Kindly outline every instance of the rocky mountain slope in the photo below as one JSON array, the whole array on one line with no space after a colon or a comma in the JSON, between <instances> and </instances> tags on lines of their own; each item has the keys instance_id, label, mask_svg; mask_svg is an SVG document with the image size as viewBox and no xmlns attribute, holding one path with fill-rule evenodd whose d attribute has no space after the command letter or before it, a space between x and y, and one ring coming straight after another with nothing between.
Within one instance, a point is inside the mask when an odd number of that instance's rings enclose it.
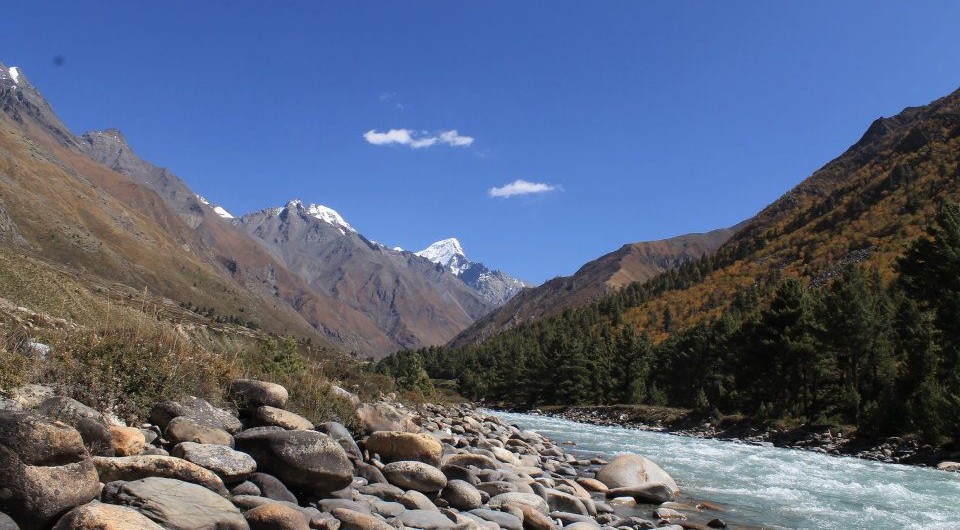
<instances>
[{"instance_id":1,"label":"rocky mountain slope","mask_svg":"<svg viewBox=\"0 0 960 530\"><path fill-rule=\"evenodd\" d=\"M530 285L499 270L491 270L482 263L470 261L467 257L459 241L455 238L449 238L434 243L416 254L444 267L466 284L479 293L486 300L494 306L501 306L525 288Z\"/></svg>"},{"instance_id":2,"label":"rocky mountain slope","mask_svg":"<svg viewBox=\"0 0 960 530\"><path fill-rule=\"evenodd\" d=\"M586 264L571 276L555 278L538 287L522 291L501 307L485 316L466 329L452 341L451 346L461 346L473 343L495 335L520 323L558 314L564 309L583 305L597 300L609 293L633 282L642 282L668 270L674 269L687 262L713 252L731 237L737 228L721 229L702 234L689 234L658 241L627 244L615 251Z\"/></svg>"}]
</instances>

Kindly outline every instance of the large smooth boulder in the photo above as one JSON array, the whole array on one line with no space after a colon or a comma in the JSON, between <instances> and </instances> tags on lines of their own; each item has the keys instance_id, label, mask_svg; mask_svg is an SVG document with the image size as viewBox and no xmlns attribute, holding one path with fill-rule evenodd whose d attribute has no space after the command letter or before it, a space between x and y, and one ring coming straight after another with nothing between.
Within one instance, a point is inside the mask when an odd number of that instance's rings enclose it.
<instances>
[{"instance_id":1,"label":"large smooth boulder","mask_svg":"<svg viewBox=\"0 0 960 530\"><path fill-rule=\"evenodd\" d=\"M131 508L94 501L88 504L75 508L62 517L53 528L53 530L165 530L161 526L141 513Z\"/></svg>"},{"instance_id":2,"label":"large smooth boulder","mask_svg":"<svg viewBox=\"0 0 960 530\"><path fill-rule=\"evenodd\" d=\"M487 521L493 522L497 524L502 528L509 530L522 530L523 526L522 519L512 514L498 510L484 509L477 509L468 512Z\"/></svg>"},{"instance_id":3,"label":"large smooth boulder","mask_svg":"<svg viewBox=\"0 0 960 530\"><path fill-rule=\"evenodd\" d=\"M482 496L479 490L467 482L460 480L449 480L444 488L441 492L440 497L448 502L451 507L463 511L477 509L482 505Z\"/></svg>"},{"instance_id":4,"label":"large smooth boulder","mask_svg":"<svg viewBox=\"0 0 960 530\"><path fill-rule=\"evenodd\" d=\"M233 447L234 443L233 437L225 430L221 428L202 424L191 418L184 416L173 418L167 425L165 431L165 437L173 443L176 444L183 442L191 442L203 444L213 444Z\"/></svg>"},{"instance_id":5,"label":"large smooth boulder","mask_svg":"<svg viewBox=\"0 0 960 530\"><path fill-rule=\"evenodd\" d=\"M236 438L237 448L250 454L256 460L259 469L274 475L291 488L317 494L324 494L343 489L350 485L353 479L353 467L346 453L341 446L327 435L314 431L293 431L249 430L238 434Z\"/></svg>"},{"instance_id":6,"label":"large smooth boulder","mask_svg":"<svg viewBox=\"0 0 960 530\"><path fill-rule=\"evenodd\" d=\"M679 495L679 488L673 478L652 461L642 456L634 454L623 454L601 468L595 478L611 489L622 488L632 488L642 486L649 486L653 490L652 484L662 484L669 495L667 501Z\"/></svg>"},{"instance_id":7,"label":"large smooth boulder","mask_svg":"<svg viewBox=\"0 0 960 530\"><path fill-rule=\"evenodd\" d=\"M412 433L396 431L376 431L369 436L365 443L365 447L371 454L375 453L379 455L384 462L402 461L419 461L435 466L439 466L443 451L443 445L431 435L422 433Z\"/></svg>"},{"instance_id":8,"label":"large smooth boulder","mask_svg":"<svg viewBox=\"0 0 960 530\"><path fill-rule=\"evenodd\" d=\"M491 498L487 505L492 509L497 510L502 510L510 504L524 504L535 508L545 514L550 510L545 499L534 493L529 493L511 492L497 495Z\"/></svg>"},{"instance_id":9,"label":"large smooth boulder","mask_svg":"<svg viewBox=\"0 0 960 530\"><path fill-rule=\"evenodd\" d=\"M242 409L255 409L262 406L269 406L283 409L289 398L289 394L286 388L278 384L250 379L236 379L229 384L228 393L231 399Z\"/></svg>"},{"instance_id":10,"label":"large smooth boulder","mask_svg":"<svg viewBox=\"0 0 960 530\"><path fill-rule=\"evenodd\" d=\"M231 412L215 406L204 400L193 396L187 396L177 400L168 400L157 403L150 411L150 421L164 430L170 421L177 417L185 417L191 419L195 424L218 428L232 434L240 431L242 427L240 420Z\"/></svg>"},{"instance_id":11,"label":"large smooth boulder","mask_svg":"<svg viewBox=\"0 0 960 530\"><path fill-rule=\"evenodd\" d=\"M337 422L327 422L316 425L315 429L328 435L340 444L347 453L358 458L362 458L362 454L351 433L345 426Z\"/></svg>"},{"instance_id":12,"label":"large smooth boulder","mask_svg":"<svg viewBox=\"0 0 960 530\"><path fill-rule=\"evenodd\" d=\"M309 520L300 510L278 502L261 505L248 511L244 515L249 525L251 530L309 530Z\"/></svg>"},{"instance_id":13,"label":"large smooth boulder","mask_svg":"<svg viewBox=\"0 0 960 530\"><path fill-rule=\"evenodd\" d=\"M938 470L952 472L960 472L960 462L945 461L938 463L937 468Z\"/></svg>"},{"instance_id":14,"label":"large smooth boulder","mask_svg":"<svg viewBox=\"0 0 960 530\"><path fill-rule=\"evenodd\" d=\"M10 516L0 511L0 530L20 530L18 525ZM18 409L11 409L14 410L20 410Z\"/></svg>"},{"instance_id":15,"label":"large smooth boulder","mask_svg":"<svg viewBox=\"0 0 960 530\"><path fill-rule=\"evenodd\" d=\"M674 491L667 485L660 483L646 483L638 486L609 489L604 493L608 499L623 497L633 497L637 502L652 503L662 503L675 499Z\"/></svg>"},{"instance_id":16,"label":"large smooth boulder","mask_svg":"<svg viewBox=\"0 0 960 530\"><path fill-rule=\"evenodd\" d=\"M340 530L395 530L393 526L374 516L343 508L335 508L330 512L336 519L340 521Z\"/></svg>"},{"instance_id":17,"label":"large smooth boulder","mask_svg":"<svg viewBox=\"0 0 960 530\"><path fill-rule=\"evenodd\" d=\"M77 429L91 454L102 456L111 456L115 454L109 425L102 414L98 411L71 398L63 396L55 396L43 400L36 408L36 412L55 420L60 421Z\"/></svg>"},{"instance_id":18,"label":"large smooth boulder","mask_svg":"<svg viewBox=\"0 0 960 530\"><path fill-rule=\"evenodd\" d=\"M0 411L0 511L7 513L24 530L48 528L63 514L74 507L87 503L97 497L99 486L96 472L79 431L69 426L37 415L11 411Z\"/></svg>"},{"instance_id":19,"label":"large smooth boulder","mask_svg":"<svg viewBox=\"0 0 960 530\"><path fill-rule=\"evenodd\" d=\"M383 473L389 482L404 489L413 490L425 493L431 493L438 492L446 486L447 482L446 476L437 468L428 464L417 461L399 461L387 464L383 469Z\"/></svg>"},{"instance_id":20,"label":"large smooth boulder","mask_svg":"<svg viewBox=\"0 0 960 530\"><path fill-rule=\"evenodd\" d=\"M457 524L438 511L420 510L406 510L395 518L406 527L411 528L418 528L424 530L442 530L452 528Z\"/></svg>"},{"instance_id":21,"label":"large smooth boulder","mask_svg":"<svg viewBox=\"0 0 960 530\"><path fill-rule=\"evenodd\" d=\"M172 530L248 530L249 526L240 511L228 500L199 485L168 478L152 477L129 482L111 482L104 487L102 497L105 502L131 507L165 528Z\"/></svg>"},{"instance_id":22,"label":"large smooth boulder","mask_svg":"<svg viewBox=\"0 0 960 530\"><path fill-rule=\"evenodd\" d=\"M161 477L199 485L219 495L226 496L228 491L223 482L215 473L183 459L171 456L149 455L140 455L127 457L94 457L93 462L96 467L100 482L131 481L151 477Z\"/></svg>"},{"instance_id":23,"label":"large smooth boulder","mask_svg":"<svg viewBox=\"0 0 960 530\"><path fill-rule=\"evenodd\" d=\"M523 503L515 503L511 502L507 506L519 510L522 516L524 530L555 530L556 526L551 518L533 506Z\"/></svg>"},{"instance_id":24,"label":"large smooth boulder","mask_svg":"<svg viewBox=\"0 0 960 530\"><path fill-rule=\"evenodd\" d=\"M297 503L297 498L280 480L273 476L265 473L257 472L250 475L247 479L250 483L254 484L260 491L262 496L273 500Z\"/></svg>"},{"instance_id":25,"label":"large smooth boulder","mask_svg":"<svg viewBox=\"0 0 960 530\"><path fill-rule=\"evenodd\" d=\"M257 408L253 413L251 419L251 425L256 426L276 426L288 430L309 430L313 429L313 423L309 420L295 413L271 406L264 405Z\"/></svg>"},{"instance_id":26,"label":"large smooth boulder","mask_svg":"<svg viewBox=\"0 0 960 530\"><path fill-rule=\"evenodd\" d=\"M421 432L420 427L414 422L411 414L400 410L389 403L379 402L373 404L365 403L356 408L356 412L362 434L368 434L378 431L392 431Z\"/></svg>"},{"instance_id":27,"label":"large smooth boulder","mask_svg":"<svg viewBox=\"0 0 960 530\"><path fill-rule=\"evenodd\" d=\"M497 469L497 464L493 459L485 455L469 453L449 455L445 460L444 465L458 466L466 468L472 466L482 469Z\"/></svg>"},{"instance_id":28,"label":"large smooth boulder","mask_svg":"<svg viewBox=\"0 0 960 530\"><path fill-rule=\"evenodd\" d=\"M191 442L184 442L175 446L171 452L172 456L180 458L214 472L226 483L230 484L242 481L251 474L256 471L257 467L255 460L249 455L222 445L208 444L199 444Z\"/></svg>"}]
</instances>

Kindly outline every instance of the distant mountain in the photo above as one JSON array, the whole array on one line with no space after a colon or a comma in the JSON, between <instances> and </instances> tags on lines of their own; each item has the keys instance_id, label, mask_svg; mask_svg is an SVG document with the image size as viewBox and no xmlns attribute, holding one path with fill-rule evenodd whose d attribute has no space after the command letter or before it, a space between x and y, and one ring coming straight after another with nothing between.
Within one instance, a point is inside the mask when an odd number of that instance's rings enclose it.
<instances>
[{"instance_id":1,"label":"distant mountain","mask_svg":"<svg viewBox=\"0 0 960 530\"><path fill-rule=\"evenodd\" d=\"M285 205L248 214L232 221L250 235L278 260L318 291L341 302L364 316L377 331L378 343L387 344L379 353L385 353L394 349L443 344L494 306L445 268L412 253L390 249L365 237L354 229L340 214L331 208L294 199Z\"/></svg>"},{"instance_id":2,"label":"distant mountain","mask_svg":"<svg viewBox=\"0 0 960 530\"><path fill-rule=\"evenodd\" d=\"M427 248L416 253L416 254L444 267L466 284L479 293L486 300L495 306L501 306L525 288L531 286L525 282L510 276L499 270L491 270L482 263L469 261L458 239L454 238L449 238L434 243Z\"/></svg>"},{"instance_id":3,"label":"distant mountain","mask_svg":"<svg viewBox=\"0 0 960 530\"><path fill-rule=\"evenodd\" d=\"M501 307L480 319L453 340L451 346L462 346L483 340L518 324L558 314L565 309L584 305L597 300L615 290L633 282L644 281L665 271L675 269L685 263L715 251L735 233L737 227L700 234L688 234L658 241L627 244L617 250L584 265L572 276L555 278L538 287L521 292Z\"/></svg>"}]
</instances>

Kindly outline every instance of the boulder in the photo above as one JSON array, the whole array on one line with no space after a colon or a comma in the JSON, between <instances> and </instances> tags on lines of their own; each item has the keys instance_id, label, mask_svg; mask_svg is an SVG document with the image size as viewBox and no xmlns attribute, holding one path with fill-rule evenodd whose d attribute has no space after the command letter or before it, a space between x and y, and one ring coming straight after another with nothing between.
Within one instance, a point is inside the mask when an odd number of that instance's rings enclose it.
<instances>
[{"instance_id":1,"label":"boulder","mask_svg":"<svg viewBox=\"0 0 960 530\"><path fill-rule=\"evenodd\" d=\"M185 416L180 416L171 420L167 425L165 432L165 437L173 443L176 444L183 442L192 442L202 444L213 444L233 447L234 443L233 437L226 431L218 427L210 426L199 423L193 419Z\"/></svg>"},{"instance_id":2,"label":"boulder","mask_svg":"<svg viewBox=\"0 0 960 530\"><path fill-rule=\"evenodd\" d=\"M440 530L453 528L455 524L453 521L438 511L418 510L407 510L397 516L396 520L405 526L425 530Z\"/></svg>"},{"instance_id":3,"label":"boulder","mask_svg":"<svg viewBox=\"0 0 960 530\"><path fill-rule=\"evenodd\" d=\"M231 399L242 409L255 409L264 405L283 409L287 402L289 397L287 389L278 384L250 379L236 379L229 384L228 393Z\"/></svg>"},{"instance_id":4,"label":"boulder","mask_svg":"<svg viewBox=\"0 0 960 530\"><path fill-rule=\"evenodd\" d=\"M581 477L575 480L580 486L589 491L601 493L606 492L609 488L603 483L596 479L590 478Z\"/></svg>"},{"instance_id":5,"label":"boulder","mask_svg":"<svg viewBox=\"0 0 960 530\"><path fill-rule=\"evenodd\" d=\"M221 429L232 434L240 431L242 427L240 420L233 413L217 407L202 399L190 395L175 401L169 400L158 403L150 410L150 421L162 429L165 429L170 421L177 417L187 417L196 424Z\"/></svg>"},{"instance_id":6,"label":"boulder","mask_svg":"<svg viewBox=\"0 0 960 530\"><path fill-rule=\"evenodd\" d=\"M10 516L0 511L0 530L20 530L18 525ZM17 409L10 409L13 410L19 410Z\"/></svg>"},{"instance_id":7,"label":"boulder","mask_svg":"<svg viewBox=\"0 0 960 530\"><path fill-rule=\"evenodd\" d=\"M247 511L244 515L251 530L310 530L309 519L299 510L277 502L257 507Z\"/></svg>"},{"instance_id":8,"label":"boulder","mask_svg":"<svg viewBox=\"0 0 960 530\"><path fill-rule=\"evenodd\" d=\"M327 435L316 431L257 431L250 430L237 434L236 441L238 449L248 453L256 460L259 469L274 475L290 487L304 491L321 495L343 489L350 485L353 479L353 467L342 447Z\"/></svg>"},{"instance_id":9,"label":"boulder","mask_svg":"<svg viewBox=\"0 0 960 530\"><path fill-rule=\"evenodd\" d=\"M522 503L510 502L509 506L518 510L522 513L523 526L524 530L554 530L556 526L553 521L544 513L535 507L528 504Z\"/></svg>"},{"instance_id":10,"label":"boulder","mask_svg":"<svg viewBox=\"0 0 960 530\"><path fill-rule=\"evenodd\" d=\"M506 512L496 510L484 509L477 509L468 512L485 520L493 522L497 524L502 528L506 530L522 530L523 526L522 520L516 516Z\"/></svg>"},{"instance_id":11,"label":"boulder","mask_svg":"<svg viewBox=\"0 0 960 530\"><path fill-rule=\"evenodd\" d=\"M380 402L372 404L361 404L356 410L361 429L363 434L369 434L376 431L393 431L420 432L420 428L413 420L412 416L406 412L402 412L392 405L384 402Z\"/></svg>"},{"instance_id":12,"label":"boulder","mask_svg":"<svg viewBox=\"0 0 960 530\"><path fill-rule=\"evenodd\" d=\"M4 410L0 412L0 512L5 512L24 530L48 528L63 514L74 507L88 503L97 496L99 489L97 474L80 433L70 426L37 415Z\"/></svg>"},{"instance_id":13,"label":"boulder","mask_svg":"<svg viewBox=\"0 0 960 530\"><path fill-rule=\"evenodd\" d=\"M395 530L393 526L374 516L342 508L336 508L330 512L341 523L340 530Z\"/></svg>"},{"instance_id":14,"label":"boulder","mask_svg":"<svg viewBox=\"0 0 960 530\"><path fill-rule=\"evenodd\" d=\"M170 456L146 455L126 457L93 457L93 463L99 476L99 481L105 483L117 481L131 481L151 477L160 477L199 485L223 497L229 494L223 482L215 473L183 459Z\"/></svg>"},{"instance_id":15,"label":"boulder","mask_svg":"<svg viewBox=\"0 0 960 530\"><path fill-rule=\"evenodd\" d=\"M134 509L94 501L88 504L75 508L62 517L53 528L53 530L165 530L161 526Z\"/></svg>"},{"instance_id":16,"label":"boulder","mask_svg":"<svg viewBox=\"0 0 960 530\"><path fill-rule=\"evenodd\" d=\"M376 431L369 436L365 443L365 448L371 453L379 454L384 462L403 461L419 461L438 467L443 451L443 446L439 441L429 434L394 431Z\"/></svg>"},{"instance_id":17,"label":"boulder","mask_svg":"<svg viewBox=\"0 0 960 530\"><path fill-rule=\"evenodd\" d=\"M214 472L226 483L234 483L242 481L251 474L256 471L257 467L255 460L249 455L222 445L206 444L199 444L192 442L183 442L173 447L172 456L180 458Z\"/></svg>"},{"instance_id":18,"label":"boulder","mask_svg":"<svg viewBox=\"0 0 960 530\"><path fill-rule=\"evenodd\" d=\"M573 495L552 489L548 489L546 493L547 500L550 510L555 511L571 513L583 515L589 515L589 511L586 508L582 500Z\"/></svg>"},{"instance_id":19,"label":"boulder","mask_svg":"<svg viewBox=\"0 0 960 530\"><path fill-rule=\"evenodd\" d=\"M307 419L297 414L274 407L265 405L257 408L253 413L251 419L251 425L256 426L276 426L288 430L313 430L313 423Z\"/></svg>"},{"instance_id":20,"label":"boulder","mask_svg":"<svg viewBox=\"0 0 960 530\"><path fill-rule=\"evenodd\" d=\"M315 429L328 435L340 444L343 449L349 454L362 459L362 454L360 450L348 429L338 422L326 422L321 424L316 425Z\"/></svg>"},{"instance_id":21,"label":"boulder","mask_svg":"<svg viewBox=\"0 0 960 530\"><path fill-rule=\"evenodd\" d=\"M247 480L256 486L260 491L259 495L273 500L297 503L297 498L280 480L273 476L265 473L258 472L250 475Z\"/></svg>"},{"instance_id":22,"label":"boulder","mask_svg":"<svg viewBox=\"0 0 960 530\"><path fill-rule=\"evenodd\" d=\"M940 462L937 466L937 470L952 472L960 472L960 462L943 461L945 462Z\"/></svg>"},{"instance_id":23,"label":"boulder","mask_svg":"<svg viewBox=\"0 0 960 530\"><path fill-rule=\"evenodd\" d=\"M630 487L608 489L605 493L607 498L628 497L633 497L636 501L646 503L661 503L673 500L676 494L667 485L660 483L646 483L641 485Z\"/></svg>"},{"instance_id":24,"label":"boulder","mask_svg":"<svg viewBox=\"0 0 960 530\"><path fill-rule=\"evenodd\" d=\"M408 509L426 510L429 511L439 511L438 507L434 504L432 500L423 493L415 490L411 490L404 493L398 500L398 502Z\"/></svg>"},{"instance_id":25,"label":"boulder","mask_svg":"<svg viewBox=\"0 0 960 530\"><path fill-rule=\"evenodd\" d=\"M102 456L115 456L109 424L101 413L71 398L63 396L54 396L44 400L37 405L36 412L55 420L60 421L77 429L91 454Z\"/></svg>"},{"instance_id":26,"label":"boulder","mask_svg":"<svg viewBox=\"0 0 960 530\"><path fill-rule=\"evenodd\" d=\"M248 530L249 526L240 511L228 500L199 485L168 478L150 477L129 482L110 482L104 487L102 497L105 502L133 508L165 528L171 530Z\"/></svg>"},{"instance_id":27,"label":"boulder","mask_svg":"<svg viewBox=\"0 0 960 530\"><path fill-rule=\"evenodd\" d=\"M439 492L448 483L445 475L435 467L419 461L400 461L387 464L382 472L390 483L402 488L427 493Z\"/></svg>"},{"instance_id":28,"label":"boulder","mask_svg":"<svg viewBox=\"0 0 960 530\"><path fill-rule=\"evenodd\" d=\"M233 497L244 495L249 496L260 496L262 492L257 485L249 481L243 481L231 487L229 491Z\"/></svg>"},{"instance_id":29,"label":"boulder","mask_svg":"<svg viewBox=\"0 0 960 530\"><path fill-rule=\"evenodd\" d=\"M508 504L521 504L531 506L545 514L549 511L548 505L545 499L534 493L529 493L511 492L497 495L491 498L488 504L491 509L499 510L503 508Z\"/></svg>"},{"instance_id":30,"label":"boulder","mask_svg":"<svg viewBox=\"0 0 960 530\"><path fill-rule=\"evenodd\" d=\"M441 492L440 497L448 502L451 507L460 510L464 511L481 508L482 503L482 497L479 490L467 482L460 480L449 480Z\"/></svg>"},{"instance_id":31,"label":"boulder","mask_svg":"<svg viewBox=\"0 0 960 530\"><path fill-rule=\"evenodd\" d=\"M662 484L669 493L670 498L675 498L679 493L679 489L673 478L653 462L643 456L632 454L623 454L601 468L595 478L611 489L643 486L655 484Z\"/></svg>"},{"instance_id":32,"label":"boulder","mask_svg":"<svg viewBox=\"0 0 960 530\"><path fill-rule=\"evenodd\" d=\"M360 400L358 396L336 385L331 385L331 392L336 396L347 401L352 404L355 408L361 404Z\"/></svg>"},{"instance_id":33,"label":"boulder","mask_svg":"<svg viewBox=\"0 0 960 530\"><path fill-rule=\"evenodd\" d=\"M497 464L495 460L487 456L478 454L466 453L456 454L450 456L445 459L444 465L450 465L464 467L474 466L480 469L497 469Z\"/></svg>"},{"instance_id":34,"label":"boulder","mask_svg":"<svg viewBox=\"0 0 960 530\"><path fill-rule=\"evenodd\" d=\"M146 438L139 428L128 427L110 426L109 429L111 435L113 452L117 456L130 456L140 454L144 449L146 442Z\"/></svg>"}]
</instances>

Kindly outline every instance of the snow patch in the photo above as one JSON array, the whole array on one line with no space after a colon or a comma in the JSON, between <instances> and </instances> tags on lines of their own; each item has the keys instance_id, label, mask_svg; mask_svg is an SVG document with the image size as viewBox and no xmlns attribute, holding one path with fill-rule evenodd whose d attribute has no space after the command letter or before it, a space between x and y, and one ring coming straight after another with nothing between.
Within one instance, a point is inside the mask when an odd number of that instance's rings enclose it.
<instances>
[{"instance_id":1,"label":"snow patch","mask_svg":"<svg viewBox=\"0 0 960 530\"><path fill-rule=\"evenodd\" d=\"M469 267L469 262L459 241L455 238L448 238L434 243L427 248L415 253L417 255L448 268L457 276Z\"/></svg>"},{"instance_id":2,"label":"snow patch","mask_svg":"<svg viewBox=\"0 0 960 530\"><path fill-rule=\"evenodd\" d=\"M228 211L220 206L214 206L213 208L214 212L218 214L221 218L228 219L232 219L235 217Z\"/></svg>"},{"instance_id":3,"label":"snow patch","mask_svg":"<svg viewBox=\"0 0 960 530\"><path fill-rule=\"evenodd\" d=\"M289 201L286 207L302 209L309 215L313 217L337 228L343 236L347 231L356 233L357 231L335 210L324 205L314 204L305 205L300 199L294 199ZM283 210L283 208L278 208L277 213Z\"/></svg>"},{"instance_id":4,"label":"snow patch","mask_svg":"<svg viewBox=\"0 0 960 530\"><path fill-rule=\"evenodd\" d=\"M19 84L19 79L20 73L18 68L16 67L9 67L8 72L14 83Z\"/></svg>"}]
</instances>

